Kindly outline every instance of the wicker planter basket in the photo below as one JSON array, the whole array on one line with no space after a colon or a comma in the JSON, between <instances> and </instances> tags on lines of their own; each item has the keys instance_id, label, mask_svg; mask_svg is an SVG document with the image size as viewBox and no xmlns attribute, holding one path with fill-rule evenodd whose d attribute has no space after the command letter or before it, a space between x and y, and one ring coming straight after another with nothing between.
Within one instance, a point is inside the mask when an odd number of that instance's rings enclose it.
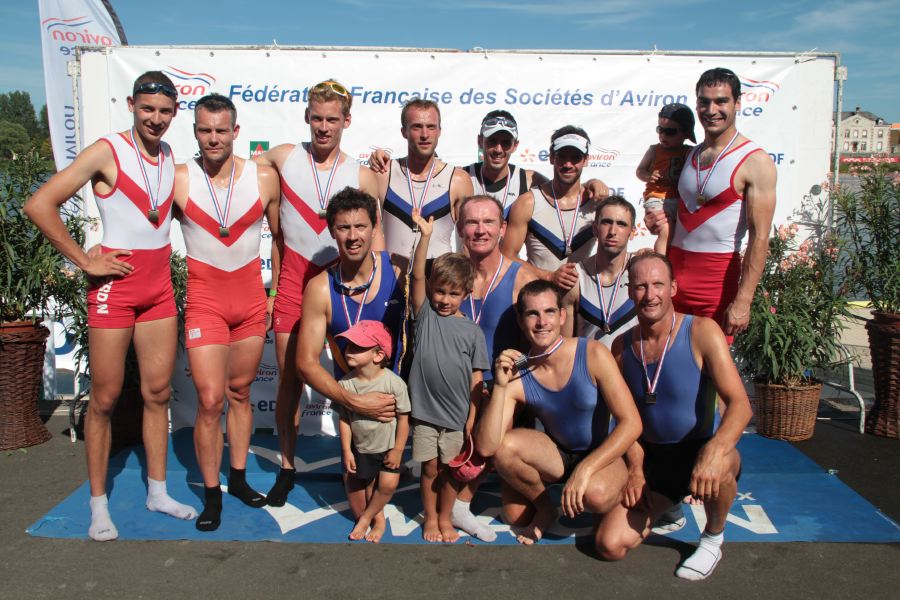
<instances>
[{"instance_id":1,"label":"wicker planter basket","mask_svg":"<svg viewBox=\"0 0 900 600\"><path fill-rule=\"evenodd\" d=\"M46 340L50 332L41 325L34 325L30 320L0 324L0 450L10 450L40 444L50 439L52 435L43 424L38 414L38 398L42 380Z\"/></svg>"},{"instance_id":2,"label":"wicker planter basket","mask_svg":"<svg viewBox=\"0 0 900 600\"><path fill-rule=\"evenodd\" d=\"M895 438L900 438L900 314L875 312L872 320L867 322L866 327L868 333L872 364L875 392L875 404L869 412L866 421L866 433Z\"/></svg>"},{"instance_id":3,"label":"wicker planter basket","mask_svg":"<svg viewBox=\"0 0 900 600\"><path fill-rule=\"evenodd\" d=\"M792 441L800 441L810 439L813 435L822 387L820 383L790 387L771 384L755 383L756 401L756 429L759 434L771 438Z\"/></svg>"}]
</instances>

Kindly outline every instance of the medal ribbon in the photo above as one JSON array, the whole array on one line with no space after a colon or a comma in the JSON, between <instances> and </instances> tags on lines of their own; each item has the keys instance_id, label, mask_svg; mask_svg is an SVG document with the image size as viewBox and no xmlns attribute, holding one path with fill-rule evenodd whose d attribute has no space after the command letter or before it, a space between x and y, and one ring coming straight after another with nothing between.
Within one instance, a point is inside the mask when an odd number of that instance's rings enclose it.
<instances>
[{"instance_id":1,"label":"medal ribbon","mask_svg":"<svg viewBox=\"0 0 900 600\"><path fill-rule=\"evenodd\" d=\"M434 171L436 162L432 159L430 170L426 179L424 188L418 203L416 202L413 187L413 182L407 161L406 173L408 184L410 199L413 209L418 209L421 215L421 209L424 204L430 185Z\"/></svg>"},{"instance_id":2,"label":"medal ribbon","mask_svg":"<svg viewBox=\"0 0 900 600\"><path fill-rule=\"evenodd\" d=\"M610 318L612 314L614 305L619 291L619 285L627 267L629 256L626 252L625 261L622 268L616 277L614 283L614 288L610 296L609 304L606 304L603 295L601 278L599 270L594 279L597 289L601 314L608 329L610 326Z\"/></svg>"},{"instance_id":3,"label":"medal ribbon","mask_svg":"<svg viewBox=\"0 0 900 600\"><path fill-rule=\"evenodd\" d=\"M488 297L491 292L503 266L503 256L501 254L499 264L485 292L480 309L476 312L475 307L474 294L470 294L469 298L472 317L475 323L479 325L481 316L487 301Z\"/></svg>"},{"instance_id":4,"label":"medal ribbon","mask_svg":"<svg viewBox=\"0 0 900 600\"><path fill-rule=\"evenodd\" d=\"M701 168L700 161L703 148L696 154L697 158L697 166L695 171L697 190L697 195L702 197L706 186L710 179L716 167L725 153L728 151L740 133L736 131L734 135L730 141L714 160L701 184L701 178L700 174ZM704 141L703 147L705 147L705 143Z\"/></svg>"},{"instance_id":5,"label":"medal ribbon","mask_svg":"<svg viewBox=\"0 0 900 600\"><path fill-rule=\"evenodd\" d=\"M341 294L343 309L348 325L351 327L358 323L360 319L362 311L366 303L368 295L376 273L376 256L374 250L371 255L373 262L373 267L368 280L364 286L365 291L358 308L355 321L351 321L346 299L348 294ZM339 285L348 292L352 291L343 283L340 263L336 266ZM353 292L361 288L358 287L352 289Z\"/></svg>"},{"instance_id":6,"label":"medal ribbon","mask_svg":"<svg viewBox=\"0 0 900 600\"><path fill-rule=\"evenodd\" d=\"M528 365L529 361L549 356L557 351L564 341L564 338L561 336L548 351L537 355L525 354L521 355L515 362L515 366L519 371L523 371Z\"/></svg>"},{"instance_id":7,"label":"medal ribbon","mask_svg":"<svg viewBox=\"0 0 900 600\"><path fill-rule=\"evenodd\" d=\"M309 163L312 171L318 202L322 211L326 209L329 199L330 201L331 191L337 168L341 161L341 156L339 153L330 170L327 181L325 190L323 194L318 170L315 165L313 157L311 152L307 152Z\"/></svg>"},{"instance_id":8,"label":"medal ribbon","mask_svg":"<svg viewBox=\"0 0 900 600\"><path fill-rule=\"evenodd\" d=\"M564 243L564 249L567 255L571 250L571 244L573 240L576 226L578 213L580 208L582 199L581 188L580 184L577 203L573 214L573 218L568 237L566 235L566 230L553 183L551 180L550 187L554 201L554 205L561 229Z\"/></svg>"},{"instance_id":9,"label":"medal ribbon","mask_svg":"<svg viewBox=\"0 0 900 600\"><path fill-rule=\"evenodd\" d=\"M151 192L149 177L144 163L144 159L140 151L134 135L134 128L130 128L130 132L131 142L142 174L148 199L152 210L158 210L159 198L159 192L161 188L162 169L165 155L160 145L160 151L158 156L157 173L157 184L155 197Z\"/></svg>"},{"instance_id":10,"label":"medal ribbon","mask_svg":"<svg viewBox=\"0 0 900 600\"><path fill-rule=\"evenodd\" d=\"M641 360L649 394L654 394L662 369L665 357L669 349L669 345L674 328L676 315L673 310L672 323L666 341L659 358L656 370L655 371L652 383L649 377L646 363L644 355L643 337L639 326Z\"/></svg>"},{"instance_id":11,"label":"medal ribbon","mask_svg":"<svg viewBox=\"0 0 900 600\"><path fill-rule=\"evenodd\" d=\"M234 186L234 178L236 165L236 161L232 157L232 167L229 181L224 209L220 208L215 188L201 160L201 169L204 174L216 214L217 219L222 228L227 228L228 219L229 215Z\"/></svg>"},{"instance_id":12,"label":"medal ribbon","mask_svg":"<svg viewBox=\"0 0 900 600\"><path fill-rule=\"evenodd\" d=\"M507 181L501 198L499 199L505 213L507 205L508 193L510 187L512 175L512 170L507 164L507 175L506 177ZM484 163L483 162L480 171L481 178L480 183L483 195L493 195L486 190L485 180L483 170Z\"/></svg>"}]
</instances>

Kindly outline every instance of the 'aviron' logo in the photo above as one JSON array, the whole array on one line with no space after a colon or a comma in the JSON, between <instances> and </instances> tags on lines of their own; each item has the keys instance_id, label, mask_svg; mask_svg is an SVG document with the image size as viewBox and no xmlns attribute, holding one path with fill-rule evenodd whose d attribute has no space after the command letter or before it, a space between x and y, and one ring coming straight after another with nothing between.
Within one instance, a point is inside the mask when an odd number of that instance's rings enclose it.
<instances>
[{"instance_id":1,"label":"'aviron' logo","mask_svg":"<svg viewBox=\"0 0 900 600\"><path fill-rule=\"evenodd\" d=\"M69 19L51 18L46 19L41 23L53 41L69 44L78 44L98 46L111 46L115 44L114 40L106 35L91 33L87 26L94 21L86 16L82 16Z\"/></svg>"},{"instance_id":2,"label":"'aviron' logo","mask_svg":"<svg viewBox=\"0 0 900 600\"><path fill-rule=\"evenodd\" d=\"M211 87L216 81L216 77L204 72L195 73L189 72L170 65L162 72L172 79L179 93L179 97L192 96L200 97L208 94Z\"/></svg>"},{"instance_id":3,"label":"'aviron' logo","mask_svg":"<svg viewBox=\"0 0 900 600\"><path fill-rule=\"evenodd\" d=\"M780 89L781 85L775 82L766 80L760 81L741 76L739 76L742 91L741 98L741 103L766 103L770 101Z\"/></svg>"}]
</instances>

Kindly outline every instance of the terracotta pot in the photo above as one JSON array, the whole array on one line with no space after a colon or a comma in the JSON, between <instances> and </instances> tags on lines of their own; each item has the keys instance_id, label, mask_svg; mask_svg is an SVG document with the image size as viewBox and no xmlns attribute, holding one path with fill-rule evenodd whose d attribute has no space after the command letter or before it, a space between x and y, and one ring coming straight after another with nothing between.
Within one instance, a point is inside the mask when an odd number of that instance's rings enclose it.
<instances>
[{"instance_id":1,"label":"terracotta pot","mask_svg":"<svg viewBox=\"0 0 900 600\"><path fill-rule=\"evenodd\" d=\"M866 327L868 333L875 391L875 402L866 419L866 433L895 438L900 438L900 314L894 313L874 312L872 320L867 322Z\"/></svg>"},{"instance_id":2,"label":"terracotta pot","mask_svg":"<svg viewBox=\"0 0 900 600\"><path fill-rule=\"evenodd\" d=\"M53 437L39 417L38 402L42 380L46 341L49 334L47 328L29 321L0 323L0 450L16 449L43 443Z\"/></svg>"},{"instance_id":3,"label":"terracotta pot","mask_svg":"<svg viewBox=\"0 0 900 600\"><path fill-rule=\"evenodd\" d=\"M810 439L813 435L822 387L821 383L797 386L786 386L764 383L755 383L756 401L756 429L759 434L771 438L792 441L799 441Z\"/></svg>"}]
</instances>

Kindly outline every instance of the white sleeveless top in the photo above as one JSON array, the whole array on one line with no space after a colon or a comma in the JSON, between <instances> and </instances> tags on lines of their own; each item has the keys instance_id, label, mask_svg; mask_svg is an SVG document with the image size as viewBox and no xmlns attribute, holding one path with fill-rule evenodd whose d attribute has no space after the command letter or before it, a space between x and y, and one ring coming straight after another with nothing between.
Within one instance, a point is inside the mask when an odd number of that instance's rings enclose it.
<instances>
[{"instance_id":1,"label":"white sleeveless top","mask_svg":"<svg viewBox=\"0 0 900 600\"><path fill-rule=\"evenodd\" d=\"M411 217L413 206L413 201L410 196L406 170L401 169L399 161L391 160L389 185L382 206L382 221L386 250L390 253L409 258L413 242L416 236L413 232L414 224ZM452 250L451 241L455 227L451 212L450 186L455 167L445 164L440 170L434 173L421 208L424 220L434 217L434 227L428 250L427 258L432 259ZM412 187L417 204L425 187L425 182L412 181Z\"/></svg>"},{"instance_id":2,"label":"white sleeveless top","mask_svg":"<svg viewBox=\"0 0 900 600\"><path fill-rule=\"evenodd\" d=\"M701 206L697 201L698 192L697 177L699 144L689 153L678 184L679 195L678 214L672 245L687 251L707 253L731 253L740 252L747 229L746 212L742 196L733 186L733 176L749 155L762 149L748 139L730 150L720 160L705 186L703 194L707 201ZM709 173L710 167L700 169L701 183Z\"/></svg>"},{"instance_id":3,"label":"white sleeveless top","mask_svg":"<svg viewBox=\"0 0 900 600\"><path fill-rule=\"evenodd\" d=\"M616 337L637 323L635 306L628 296L628 272L623 272L617 288L615 282L601 287L603 297L604 307L612 301L608 324L610 333L606 333L604 326L607 322L605 318L605 309L601 308L601 300L598 294L595 260L591 257L575 265L579 281L579 299L577 315L570 315L569 318L576 318L575 336L599 340L609 348Z\"/></svg>"},{"instance_id":4,"label":"white sleeveless top","mask_svg":"<svg viewBox=\"0 0 900 600\"><path fill-rule=\"evenodd\" d=\"M281 186L280 225L287 247L318 266L328 265L338 258L337 246L329 231L324 217L319 217L320 205L309 154L304 144L297 144L286 159L280 172ZM341 152L340 163L335 174L327 200L347 186L359 188L359 163ZM317 170L323 195L325 194L330 170Z\"/></svg>"},{"instance_id":5,"label":"white sleeveless top","mask_svg":"<svg viewBox=\"0 0 900 600\"><path fill-rule=\"evenodd\" d=\"M259 193L256 163L246 160L240 177L234 186L227 223L229 235L225 237L220 236L220 226L202 167L193 159L187 163L189 178L189 193L181 225L188 257L225 271L234 271L245 266L253 260L259 260L260 234L264 212ZM216 187L215 191L221 211L223 210L227 195L227 189Z\"/></svg>"},{"instance_id":6,"label":"white sleeveless top","mask_svg":"<svg viewBox=\"0 0 900 600\"><path fill-rule=\"evenodd\" d=\"M552 198L547 198L538 187L531 189L534 197L534 208L525 239L525 246L529 263L541 269L554 271L564 263L576 263L591 255L596 247L596 240L592 231L592 225L597 204L595 201L586 202L582 201L577 211L573 208L561 210L564 234ZM565 251L565 238L571 230L573 219L576 220L575 231L571 245L572 254L567 257Z\"/></svg>"},{"instance_id":7,"label":"white sleeveless top","mask_svg":"<svg viewBox=\"0 0 900 600\"><path fill-rule=\"evenodd\" d=\"M102 245L108 248L125 249L160 249L170 244L169 235L173 207L175 166L170 145L160 141L160 153L156 162L150 161L136 151L129 138L121 133L117 133L100 138L111 146L117 167L116 181L110 193L103 195L94 190L103 228ZM154 223L149 220L148 215L151 205L144 176L141 170L139 160L143 163L152 194L156 195L158 183L158 222Z\"/></svg>"}]
</instances>

